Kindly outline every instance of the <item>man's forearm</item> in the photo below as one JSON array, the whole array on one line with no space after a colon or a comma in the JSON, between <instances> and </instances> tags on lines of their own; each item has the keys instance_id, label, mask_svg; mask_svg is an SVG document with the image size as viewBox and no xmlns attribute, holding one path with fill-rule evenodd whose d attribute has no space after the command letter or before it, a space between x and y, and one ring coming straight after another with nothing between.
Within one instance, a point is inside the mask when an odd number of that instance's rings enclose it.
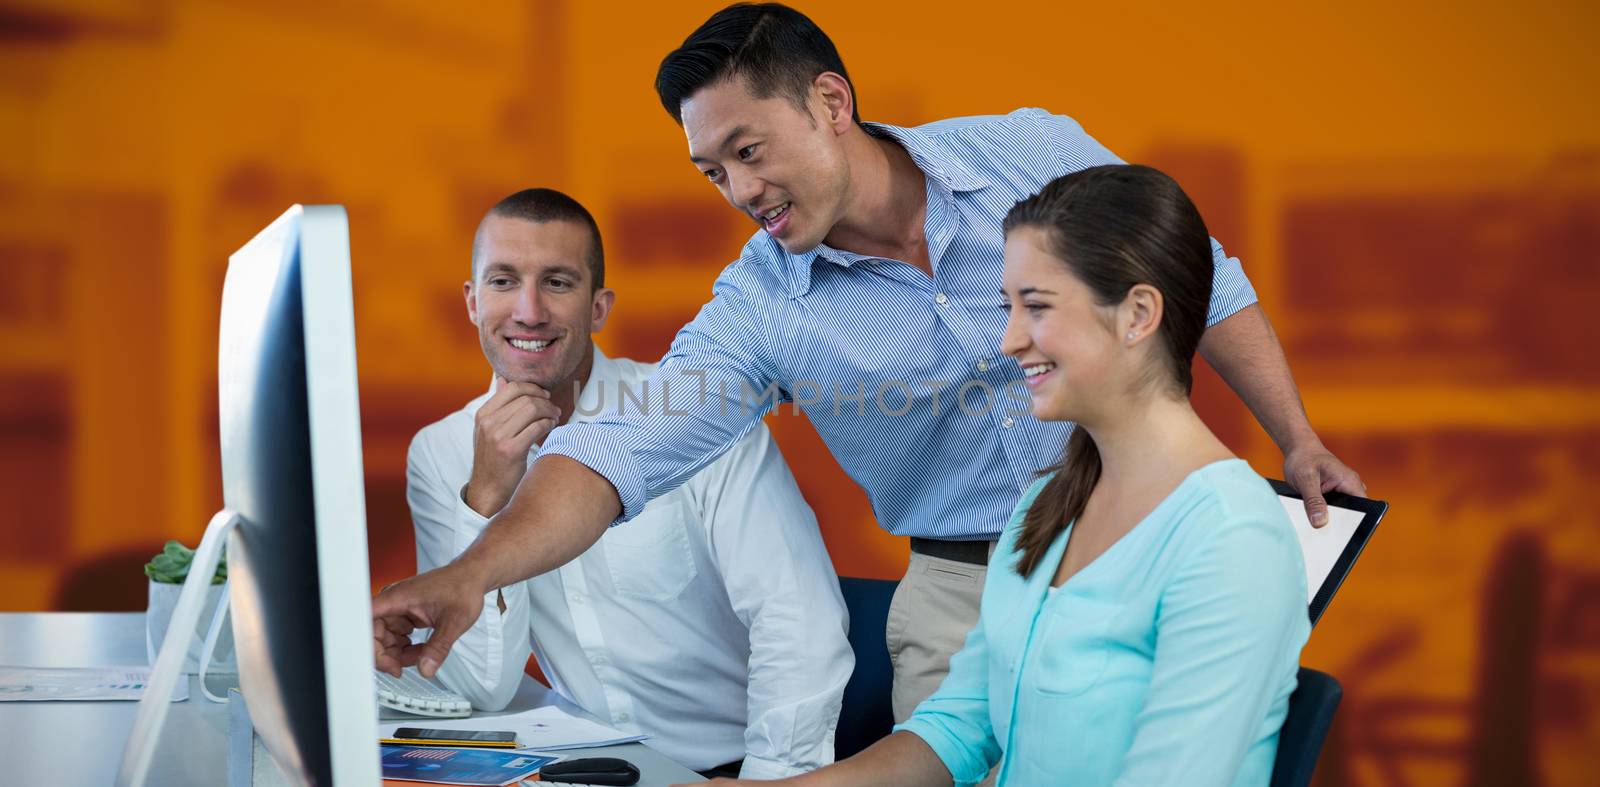
<instances>
[{"instance_id":1,"label":"man's forearm","mask_svg":"<svg viewBox=\"0 0 1600 787\"><path fill-rule=\"evenodd\" d=\"M583 464L565 456L553 455L539 458L528 471L508 503L451 566L466 573L483 593L553 570L570 561L593 545L622 511L620 499L609 481Z\"/></svg>"},{"instance_id":2,"label":"man's forearm","mask_svg":"<svg viewBox=\"0 0 1600 787\"><path fill-rule=\"evenodd\" d=\"M1258 304L1252 304L1207 329L1199 345L1200 353L1245 403L1257 420L1284 453L1307 440L1317 441L1283 350L1266 316Z\"/></svg>"}]
</instances>

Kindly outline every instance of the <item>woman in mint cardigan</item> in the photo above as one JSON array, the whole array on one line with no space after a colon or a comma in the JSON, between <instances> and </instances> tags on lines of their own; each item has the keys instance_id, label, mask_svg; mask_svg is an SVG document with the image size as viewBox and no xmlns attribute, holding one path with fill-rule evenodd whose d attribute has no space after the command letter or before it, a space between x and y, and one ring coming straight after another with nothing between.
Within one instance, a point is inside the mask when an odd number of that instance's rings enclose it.
<instances>
[{"instance_id":1,"label":"woman in mint cardigan","mask_svg":"<svg viewBox=\"0 0 1600 787\"><path fill-rule=\"evenodd\" d=\"M1196 209L1173 180L1147 166L1092 167L1057 179L1007 216L1003 289L1011 314L1002 349L1021 364L1037 418L1078 422L1059 463L1025 491L991 558L979 622L951 663L947 680L893 734L853 758L791 780L798 785L936 785L977 783L996 766L999 785L1268 785L1282 725L1309 627L1304 567L1292 527L1270 486L1218 441L1190 407L1191 361L1206 325L1213 266L1208 234Z\"/></svg>"}]
</instances>

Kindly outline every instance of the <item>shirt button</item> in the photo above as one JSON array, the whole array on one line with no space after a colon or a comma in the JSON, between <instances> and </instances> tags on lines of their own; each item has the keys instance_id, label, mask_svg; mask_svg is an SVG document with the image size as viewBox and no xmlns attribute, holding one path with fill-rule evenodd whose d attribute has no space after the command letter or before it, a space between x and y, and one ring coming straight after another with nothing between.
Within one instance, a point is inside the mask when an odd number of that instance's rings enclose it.
<instances>
[{"instance_id":1,"label":"shirt button","mask_svg":"<svg viewBox=\"0 0 1600 787\"><path fill-rule=\"evenodd\" d=\"M620 723L624 723L628 722L631 718L630 714L626 713L621 713L617 715L615 720Z\"/></svg>"},{"instance_id":2,"label":"shirt button","mask_svg":"<svg viewBox=\"0 0 1600 787\"><path fill-rule=\"evenodd\" d=\"M608 661L606 656L602 655L595 655L592 660L593 664L598 665L605 665Z\"/></svg>"},{"instance_id":3,"label":"shirt button","mask_svg":"<svg viewBox=\"0 0 1600 787\"><path fill-rule=\"evenodd\" d=\"M1014 419L1008 416L1002 419L1001 424L1003 428L1008 429L1012 428L1014 424Z\"/></svg>"},{"instance_id":4,"label":"shirt button","mask_svg":"<svg viewBox=\"0 0 1600 787\"><path fill-rule=\"evenodd\" d=\"M574 604L583 604L586 600L586 595L580 592L572 595L571 599Z\"/></svg>"},{"instance_id":5,"label":"shirt button","mask_svg":"<svg viewBox=\"0 0 1600 787\"><path fill-rule=\"evenodd\" d=\"M989 367L988 363L986 359L979 359L976 364L976 368L978 372L982 373L987 371Z\"/></svg>"},{"instance_id":6,"label":"shirt button","mask_svg":"<svg viewBox=\"0 0 1600 787\"><path fill-rule=\"evenodd\" d=\"M938 304L943 305L947 303L948 300L947 295L941 292L935 296L935 300Z\"/></svg>"}]
</instances>

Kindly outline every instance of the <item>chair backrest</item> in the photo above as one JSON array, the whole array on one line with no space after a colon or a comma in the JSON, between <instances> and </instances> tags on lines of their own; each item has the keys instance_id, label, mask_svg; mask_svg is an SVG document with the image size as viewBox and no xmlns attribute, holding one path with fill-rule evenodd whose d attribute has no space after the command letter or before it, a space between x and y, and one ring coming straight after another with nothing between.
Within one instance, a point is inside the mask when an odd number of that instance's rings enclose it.
<instances>
[{"instance_id":1,"label":"chair backrest","mask_svg":"<svg viewBox=\"0 0 1600 787\"><path fill-rule=\"evenodd\" d=\"M849 616L848 639L854 653L855 668L844 692L841 713L836 734L836 758L842 760L862 750L891 732L893 724L891 693L893 670L885 639L888 609L898 583L892 580L840 577L840 585Z\"/></svg>"},{"instance_id":2,"label":"chair backrest","mask_svg":"<svg viewBox=\"0 0 1600 787\"><path fill-rule=\"evenodd\" d=\"M1323 744L1342 696L1342 688L1337 680L1325 673L1302 667L1298 673L1298 685L1290 699L1287 715L1280 731L1279 744L1270 787L1307 787L1311 780Z\"/></svg>"}]
</instances>

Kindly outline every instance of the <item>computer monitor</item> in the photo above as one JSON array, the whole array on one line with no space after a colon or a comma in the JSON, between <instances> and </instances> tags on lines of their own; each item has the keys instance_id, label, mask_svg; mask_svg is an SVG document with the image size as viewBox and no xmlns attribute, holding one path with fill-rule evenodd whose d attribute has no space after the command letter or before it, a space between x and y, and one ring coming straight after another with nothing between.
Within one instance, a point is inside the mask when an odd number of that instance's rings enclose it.
<instances>
[{"instance_id":1,"label":"computer monitor","mask_svg":"<svg viewBox=\"0 0 1600 787\"><path fill-rule=\"evenodd\" d=\"M223 290L219 352L220 452L225 510L208 530L226 531L232 623L242 693L257 733L285 776L312 785L379 785L380 766L373 678L374 665L347 217L341 206L294 206L231 256ZM176 642L184 650L198 614L199 583L192 595L187 584L183 595L196 596L190 613L181 597L125 753L118 783L141 784L165 713L164 671L175 673L181 658L166 652ZM215 558L221 538L208 531L193 565Z\"/></svg>"}]
</instances>

